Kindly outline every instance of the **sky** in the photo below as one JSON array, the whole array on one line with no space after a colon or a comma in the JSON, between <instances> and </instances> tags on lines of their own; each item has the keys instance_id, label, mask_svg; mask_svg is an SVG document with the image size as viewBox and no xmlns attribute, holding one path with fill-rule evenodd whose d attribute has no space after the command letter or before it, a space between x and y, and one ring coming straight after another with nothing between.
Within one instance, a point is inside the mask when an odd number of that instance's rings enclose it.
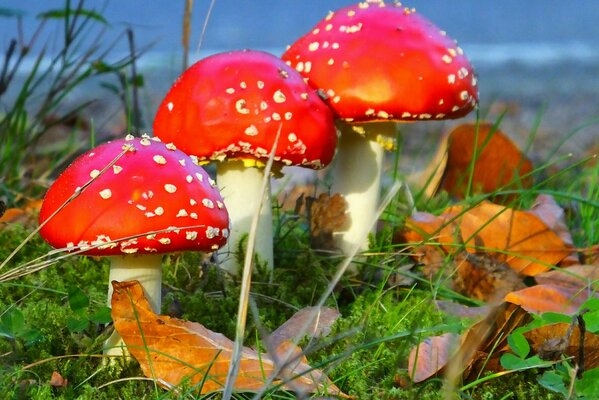
<instances>
[{"instance_id":1,"label":"sky","mask_svg":"<svg viewBox=\"0 0 599 400\"><path fill-rule=\"evenodd\" d=\"M413 0L403 4L414 7L461 43L576 42L599 43L599 0L576 0L569 2L549 0ZM326 15L328 11L355 3L349 0L214 0L214 6L207 28L203 46L210 49L267 48L282 48L310 30L312 26ZM111 24L107 39L129 25L134 29L139 45L154 43L154 49L160 51L172 51L180 48L180 40L184 0L87 0L84 6L100 11ZM49 8L58 8L64 5L64 0L0 0L0 8L16 9L24 11L25 35L31 32L38 21L34 15ZM192 30L193 49L197 46L202 28L211 0L194 0ZM0 50L4 51L15 30L14 19L0 18ZM124 41L116 46L118 51L126 46Z\"/></svg>"}]
</instances>

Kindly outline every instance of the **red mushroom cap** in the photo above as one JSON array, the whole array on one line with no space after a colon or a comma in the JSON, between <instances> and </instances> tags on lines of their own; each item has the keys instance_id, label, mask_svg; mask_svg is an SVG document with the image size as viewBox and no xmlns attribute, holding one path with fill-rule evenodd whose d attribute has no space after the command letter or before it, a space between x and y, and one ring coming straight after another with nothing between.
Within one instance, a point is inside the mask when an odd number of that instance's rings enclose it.
<instances>
[{"instance_id":1,"label":"red mushroom cap","mask_svg":"<svg viewBox=\"0 0 599 400\"><path fill-rule=\"evenodd\" d=\"M171 144L165 144L149 137L135 138L129 136L124 140L118 140L101 145L76 159L58 178L47 192L40 211L40 223L48 222L39 230L41 234L53 247L71 250L80 249L91 255L111 255L137 253L168 252L186 250L214 250L225 244L229 229L228 214L220 194L207 174L194 160ZM63 205L76 192L80 194L50 219L51 215ZM111 166L101 173L124 150L123 155ZM86 187L82 189L91 178L96 178Z\"/></svg>"},{"instance_id":2,"label":"red mushroom cap","mask_svg":"<svg viewBox=\"0 0 599 400\"><path fill-rule=\"evenodd\" d=\"M396 3L387 4L379 0L370 0L331 13L285 52L282 58L307 78L312 86L323 90L328 96L328 102L339 117L354 121L438 119L458 118L470 112L478 102L476 79L471 65L456 42L428 20L413 10Z\"/></svg>"},{"instance_id":3,"label":"red mushroom cap","mask_svg":"<svg viewBox=\"0 0 599 400\"><path fill-rule=\"evenodd\" d=\"M333 157L337 139L332 112L312 88L305 83L302 76L277 57L261 51L244 50L217 54L199 61L186 70L176 81L160 105L154 121L154 134L166 142L172 142L185 152L198 156L200 160L253 159L268 158L277 133L281 129L275 160L288 165L300 165L316 169L326 166Z\"/></svg>"}]
</instances>

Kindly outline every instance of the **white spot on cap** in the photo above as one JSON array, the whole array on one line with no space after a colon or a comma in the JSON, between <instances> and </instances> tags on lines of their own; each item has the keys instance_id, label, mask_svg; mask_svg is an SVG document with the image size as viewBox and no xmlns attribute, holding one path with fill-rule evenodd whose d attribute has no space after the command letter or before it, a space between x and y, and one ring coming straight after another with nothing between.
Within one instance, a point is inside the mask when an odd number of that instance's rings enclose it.
<instances>
[{"instance_id":1,"label":"white spot on cap","mask_svg":"<svg viewBox=\"0 0 599 400\"><path fill-rule=\"evenodd\" d=\"M209 239L211 239L217 236L218 236L220 229L215 227L208 226L206 230L206 237Z\"/></svg>"},{"instance_id":2,"label":"white spot on cap","mask_svg":"<svg viewBox=\"0 0 599 400\"><path fill-rule=\"evenodd\" d=\"M277 103L282 103L286 101L286 96L280 91L282 90L277 90L273 95L273 100ZM308 72L307 70L306 72Z\"/></svg>"},{"instance_id":3,"label":"white spot on cap","mask_svg":"<svg viewBox=\"0 0 599 400\"><path fill-rule=\"evenodd\" d=\"M165 158L161 155L154 155L153 158L154 162L155 162L160 165L165 165L167 162Z\"/></svg>"},{"instance_id":4,"label":"white spot on cap","mask_svg":"<svg viewBox=\"0 0 599 400\"><path fill-rule=\"evenodd\" d=\"M308 93L301 93L300 96L301 99L306 100L307 100L309 96L308 97Z\"/></svg>"},{"instance_id":5,"label":"white spot on cap","mask_svg":"<svg viewBox=\"0 0 599 400\"><path fill-rule=\"evenodd\" d=\"M203 178L202 174L201 174L197 172L195 174L197 179L201 182L203 182Z\"/></svg>"},{"instance_id":6,"label":"white spot on cap","mask_svg":"<svg viewBox=\"0 0 599 400\"><path fill-rule=\"evenodd\" d=\"M260 104L260 108L261 110L265 110L269 107L268 106L267 102L263 101L261 101Z\"/></svg>"},{"instance_id":7,"label":"white spot on cap","mask_svg":"<svg viewBox=\"0 0 599 400\"><path fill-rule=\"evenodd\" d=\"M280 121L281 119L281 117L279 113L274 112L272 115L272 119L276 121Z\"/></svg>"},{"instance_id":8,"label":"white spot on cap","mask_svg":"<svg viewBox=\"0 0 599 400\"><path fill-rule=\"evenodd\" d=\"M169 150L174 151L177 149L175 145L172 143L168 143L164 146Z\"/></svg>"},{"instance_id":9,"label":"white spot on cap","mask_svg":"<svg viewBox=\"0 0 599 400\"><path fill-rule=\"evenodd\" d=\"M126 141L131 141L135 139L135 137L133 135L129 134L127 134L125 138ZM90 156L94 154L92 153L91 153Z\"/></svg>"},{"instance_id":10,"label":"white spot on cap","mask_svg":"<svg viewBox=\"0 0 599 400\"><path fill-rule=\"evenodd\" d=\"M173 102L168 102L167 105L167 109L170 111L172 111L174 107L174 106Z\"/></svg>"},{"instance_id":11,"label":"white spot on cap","mask_svg":"<svg viewBox=\"0 0 599 400\"><path fill-rule=\"evenodd\" d=\"M154 211L155 214L159 216L164 214L164 209L161 207L157 207Z\"/></svg>"},{"instance_id":12,"label":"white spot on cap","mask_svg":"<svg viewBox=\"0 0 599 400\"><path fill-rule=\"evenodd\" d=\"M95 169L91 171L89 175L90 175L91 178L97 178L99 176L100 172L99 170Z\"/></svg>"},{"instance_id":13,"label":"white spot on cap","mask_svg":"<svg viewBox=\"0 0 599 400\"><path fill-rule=\"evenodd\" d=\"M171 243L171 239L169 238L162 238L158 239L159 242L164 245L169 245Z\"/></svg>"},{"instance_id":14,"label":"white spot on cap","mask_svg":"<svg viewBox=\"0 0 599 400\"><path fill-rule=\"evenodd\" d=\"M166 184L165 183L164 188L168 193L175 193L177 191L177 187L175 185L171 184Z\"/></svg>"},{"instance_id":15,"label":"white spot on cap","mask_svg":"<svg viewBox=\"0 0 599 400\"><path fill-rule=\"evenodd\" d=\"M241 81L240 83L240 87L244 89L248 88L247 87L247 83L245 81Z\"/></svg>"},{"instance_id":16,"label":"white spot on cap","mask_svg":"<svg viewBox=\"0 0 599 400\"><path fill-rule=\"evenodd\" d=\"M229 230L226 228L225 227L222 231L222 237L226 239L227 237L228 239L229 234Z\"/></svg>"},{"instance_id":17,"label":"white spot on cap","mask_svg":"<svg viewBox=\"0 0 599 400\"><path fill-rule=\"evenodd\" d=\"M442 61L448 64L452 62L452 60L451 56L450 56L446 54L442 56Z\"/></svg>"},{"instance_id":18,"label":"white spot on cap","mask_svg":"<svg viewBox=\"0 0 599 400\"><path fill-rule=\"evenodd\" d=\"M297 137L296 134L292 133L291 132L288 136L288 140L293 143L293 142L297 141Z\"/></svg>"},{"instance_id":19,"label":"white spot on cap","mask_svg":"<svg viewBox=\"0 0 599 400\"><path fill-rule=\"evenodd\" d=\"M334 64L334 59L332 58L330 58L327 63L330 67L331 66Z\"/></svg>"},{"instance_id":20,"label":"white spot on cap","mask_svg":"<svg viewBox=\"0 0 599 400\"><path fill-rule=\"evenodd\" d=\"M306 61L304 67L304 71L305 73L309 73L311 70L312 63L310 61Z\"/></svg>"},{"instance_id":21,"label":"white spot on cap","mask_svg":"<svg viewBox=\"0 0 599 400\"><path fill-rule=\"evenodd\" d=\"M258 82L257 80L257 86L259 89L263 89L265 85L264 82L259 80Z\"/></svg>"},{"instance_id":22,"label":"white spot on cap","mask_svg":"<svg viewBox=\"0 0 599 400\"><path fill-rule=\"evenodd\" d=\"M309 51L314 51L318 50L319 46L319 42L311 42L308 47Z\"/></svg>"},{"instance_id":23,"label":"white spot on cap","mask_svg":"<svg viewBox=\"0 0 599 400\"><path fill-rule=\"evenodd\" d=\"M246 106L247 103L246 102L244 99L240 99L236 101L235 106L238 113L243 114L248 114L251 112L250 111Z\"/></svg>"},{"instance_id":24,"label":"white spot on cap","mask_svg":"<svg viewBox=\"0 0 599 400\"><path fill-rule=\"evenodd\" d=\"M293 115L292 112L286 112L284 115L285 120L291 120Z\"/></svg>"},{"instance_id":25,"label":"white spot on cap","mask_svg":"<svg viewBox=\"0 0 599 400\"><path fill-rule=\"evenodd\" d=\"M123 169L123 168L117 165L113 165L113 172L115 175L120 173Z\"/></svg>"},{"instance_id":26,"label":"white spot on cap","mask_svg":"<svg viewBox=\"0 0 599 400\"><path fill-rule=\"evenodd\" d=\"M448 83L450 84L454 84L456 81L456 76L455 74L452 74L448 75Z\"/></svg>"},{"instance_id":27,"label":"white spot on cap","mask_svg":"<svg viewBox=\"0 0 599 400\"><path fill-rule=\"evenodd\" d=\"M255 136L259 134L258 130L255 125L251 125L244 130L245 134L249 136Z\"/></svg>"},{"instance_id":28,"label":"white spot on cap","mask_svg":"<svg viewBox=\"0 0 599 400\"><path fill-rule=\"evenodd\" d=\"M235 93L235 89L233 88L228 88L224 91L228 94L233 94Z\"/></svg>"},{"instance_id":29,"label":"white spot on cap","mask_svg":"<svg viewBox=\"0 0 599 400\"><path fill-rule=\"evenodd\" d=\"M187 217L188 215L187 211L184 209L180 209L177 214L176 216L177 218L182 217Z\"/></svg>"},{"instance_id":30,"label":"white spot on cap","mask_svg":"<svg viewBox=\"0 0 599 400\"><path fill-rule=\"evenodd\" d=\"M300 61L300 63L299 61L295 67L296 71L301 72L305 71L304 70L304 63Z\"/></svg>"},{"instance_id":31,"label":"white spot on cap","mask_svg":"<svg viewBox=\"0 0 599 400\"><path fill-rule=\"evenodd\" d=\"M186 177L186 181L189 183L192 183L193 181L193 177L191 175L187 175Z\"/></svg>"},{"instance_id":32,"label":"white spot on cap","mask_svg":"<svg viewBox=\"0 0 599 400\"><path fill-rule=\"evenodd\" d=\"M189 201L191 206L193 206L197 205L197 201L193 200L195 199L190 199L190 201Z\"/></svg>"},{"instance_id":33,"label":"white spot on cap","mask_svg":"<svg viewBox=\"0 0 599 400\"><path fill-rule=\"evenodd\" d=\"M225 205L221 202L217 200L216 202L217 206L218 209L222 209L224 206Z\"/></svg>"},{"instance_id":34,"label":"white spot on cap","mask_svg":"<svg viewBox=\"0 0 599 400\"><path fill-rule=\"evenodd\" d=\"M465 90L459 93L461 94L459 95L461 100L467 100L469 96L468 92Z\"/></svg>"},{"instance_id":35,"label":"white spot on cap","mask_svg":"<svg viewBox=\"0 0 599 400\"><path fill-rule=\"evenodd\" d=\"M211 209L214 208L214 204L213 201L207 198L205 198L202 200L202 204L206 207Z\"/></svg>"},{"instance_id":36,"label":"white spot on cap","mask_svg":"<svg viewBox=\"0 0 599 400\"><path fill-rule=\"evenodd\" d=\"M134 254L138 252L138 248L121 248L121 252L127 254Z\"/></svg>"},{"instance_id":37,"label":"white spot on cap","mask_svg":"<svg viewBox=\"0 0 599 400\"><path fill-rule=\"evenodd\" d=\"M151 144L151 142L148 137L144 137L140 140L140 144L144 146L150 146Z\"/></svg>"},{"instance_id":38,"label":"white spot on cap","mask_svg":"<svg viewBox=\"0 0 599 400\"><path fill-rule=\"evenodd\" d=\"M190 217L190 218L194 219L198 219L198 214L194 212L193 212L189 215Z\"/></svg>"},{"instance_id":39,"label":"white spot on cap","mask_svg":"<svg viewBox=\"0 0 599 400\"><path fill-rule=\"evenodd\" d=\"M184 159L180 159L179 162L180 165L185 167L186 165L186 160Z\"/></svg>"},{"instance_id":40,"label":"white spot on cap","mask_svg":"<svg viewBox=\"0 0 599 400\"><path fill-rule=\"evenodd\" d=\"M187 231L186 234L186 239L189 240L196 240L197 238L198 232L196 231Z\"/></svg>"},{"instance_id":41,"label":"white spot on cap","mask_svg":"<svg viewBox=\"0 0 599 400\"><path fill-rule=\"evenodd\" d=\"M147 209L144 205L138 204L137 203L136 208L137 208L142 211L145 211Z\"/></svg>"},{"instance_id":42,"label":"white spot on cap","mask_svg":"<svg viewBox=\"0 0 599 400\"><path fill-rule=\"evenodd\" d=\"M111 198L112 194L111 190L109 189L105 189L99 192L101 198L106 199L107 199Z\"/></svg>"}]
</instances>

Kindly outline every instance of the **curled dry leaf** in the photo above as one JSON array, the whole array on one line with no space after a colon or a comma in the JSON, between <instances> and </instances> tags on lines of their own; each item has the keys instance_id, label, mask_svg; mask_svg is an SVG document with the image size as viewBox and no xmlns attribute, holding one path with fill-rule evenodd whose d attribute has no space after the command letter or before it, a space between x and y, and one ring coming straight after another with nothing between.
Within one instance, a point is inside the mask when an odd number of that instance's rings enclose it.
<instances>
[{"instance_id":1,"label":"curled dry leaf","mask_svg":"<svg viewBox=\"0 0 599 400\"><path fill-rule=\"evenodd\" d=\"M484 252L492 255L498 260L506 263L519 274L532 276L548 270L551 265L555 265L569 255L572 250L562 239L534 214L528 211L520 211L485 201L471 208L457 206L449 207L439 217L424 213L419 213L407 221L404 236L409 242L437 242L444 251L451 254L464 245L465 250L471 253Z\"/></svg>"},{"instance_id":2,"label":"curled dry leaf","mask_svg":"<svg viewBox=\"0 0 599 400\"><path fill-rule=\"evenodd\" d=\"M599 291L599 267L594 265L575 265L564 268L558 268L535 276L535 281L539 284L553 285L576 289L584 289L588 288L591 292Z\"/></svg>"},{"instance_id":3,"label":"curled dry leaf","mask_svg":"<svg viewBox=\"0 0 599 400\"><path fill-rule=\"evenodd\" d=\"M456 127L448 134L447 159L446 167L440 183L439 188L458 198L463 198L467 195L469 182L471 180L471 193L491 193L501 188L506 189L529 188L532 184L532 178L528 175L533 169L532 163L502 131L488 123L464 123Z\"/></svg>"},{"instance_id":4,"label":"curled dry leaf","mask_svg":"<svg viewBox=\"0 0 599 400\"><path fill-rule=\"evenodd\" d=\"M36 214L39 212L42 202L41 200L32 200L27 202L23 208L7 208L5 203L1 202L0 205L0 228L5 225L10 223L31 224L36 224Z\"/></svg>"},{"instance_id":5,"label":"curled dry leaf","mask_svg":"<svg viewBox=\"0 0 599 400\"><path fill-rule=\"evenodd\" d=\"M161 385L168 388L175 387L185 382L202 394L223 389L228 371L233 348L233 342L221 334L209 330L198 323L190 322L154 313L144 295L142 286L137 281L119 282L113 281L112 314L115 328L123 339L131 354L139 363L145 375L155 380ZM332 396L347 397L320 371L309 366L302 360L291 360L275 379L274 384L283 382L284 389L306 392L323 391ZM234 385L235 389L242 391L254 391L263 387L265 383L278 369L270 355L260 353L245 347L241 354L239 373ZM285 383L293 378L293 382Z\"/></svg>"},{"instance_id":6,"label":"curled dry leaf","mask_svg":"<svg viewBox=\"0 0 599 400\"><path fill-rule=\"evenodd\" d=\"M530 344L532 352L538 354L545 359L556 359L563 355L578 359L580 346L580 331L577 325L572 328L572 325L567 323L559 323L540 327L524 333L524 335ZM585 369L589 369L599 367L599 336L586 331L584 337L584 343L583 352Z\"/></svg>"}]
</instances>

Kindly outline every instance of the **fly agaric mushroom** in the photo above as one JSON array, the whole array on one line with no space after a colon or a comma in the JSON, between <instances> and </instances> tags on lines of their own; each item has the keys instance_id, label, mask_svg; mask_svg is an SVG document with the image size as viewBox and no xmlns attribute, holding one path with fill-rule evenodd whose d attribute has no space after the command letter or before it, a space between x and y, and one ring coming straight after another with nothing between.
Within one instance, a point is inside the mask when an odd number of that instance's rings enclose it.
<instances>
[{"instance_id":1,"label":"fly agaric mushroom","mask_svg":"<svg viewBox=\"0 0 599 400\"><path fill-rule=\"evenodd\" d=\"M278 144L274 154L276 168L294 165L317 169L327 166L334 155L337 137L332 113L317 93L304 82L303 77L277 57L261 51L244 50L217 54L199 61L184 72L176 81L158 108L153 127L155 135L205 162L220 161L217 166L217 182L222 191L231 219L232 229L228 244L230 256L236 253L242 236L248 233L252 217L260 205L263 169L278 135ZM262 206L256 241L256 252L269 268L273 266L272 222L270 196ZM231 256L224 260L222 267L235 275L238 269L236 257Z\"/></svg>"},{"instance_id":2,"label":"fly agaric mushroom","mask_svg":"<svg viewBox=\"0 0 599 400\"><path fill-rule=\"evenodd\" d=\"M366 243L359 242L373 224L377 207L384 150L394 147L395 121L441 120L461 117L473 110L478 101L475 76L471 65L456 42L432 23L411 9L396 3L387 4L380 0L369 0L364 2L332 12L309 32L289 47L282 57L287 63L305 76L309 84L327 94L327 102L339 119L338 126L342 133L334 169L333 191L343 194L347 200L350 219L347 230L335 235L337 245L347 255L356 246L366 247Z\"/></svg>"},{"instance_id":3,"label":"fly agaric mushroom","mask_svg":"<svg viewBox=\"0 0 599 400\"><path fill-rule=\"evenodd\" d=\"M154 311L159 312L161 307L161 265L162 253L191 250L210 251L218 249L226 242L228 234L228 214L218 190L205 171L197 165L197 161L169 144L144 136L140 139L129 136L125 139L106 143L80 156L61 174L47 192L40 211L41 234L47 242L56 248L79 252L85 255L110 256L111 261L109 281L139 280ZM106 343L106 354L121 355L117 331ZM109 307L113 285L109 285L108 302ZM72 201L66 202L73 194L77 195Z\"/></svg>"}]
</instances>

